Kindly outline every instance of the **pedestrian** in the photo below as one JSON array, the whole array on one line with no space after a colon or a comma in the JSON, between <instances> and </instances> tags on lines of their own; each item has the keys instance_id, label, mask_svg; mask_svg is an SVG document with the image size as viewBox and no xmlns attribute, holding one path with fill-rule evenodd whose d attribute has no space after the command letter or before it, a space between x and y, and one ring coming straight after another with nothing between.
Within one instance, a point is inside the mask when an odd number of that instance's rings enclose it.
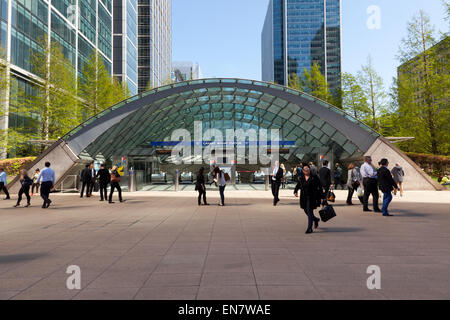
<instances>
[{"instance_id":1,"label":"pedestrian","mask_svg":"<svg viewBox=\"0 0 450 320\"><path fill-rule=\"evenodd\" d=\"M226 186L226 181L224 172L218 167L215 167L214 170L214 182L219 186L220 200L219 206L225 206L225 202L224 204L225 198L224 193Z\"/></svg>"},{"instance_id":2,"label":"pedestrian","mask_svg":"<svg viewBox=\"0 0 450 320\"><path fill-rule=\"evenodd\" d=\"M96 182L96 172L94 168L94 164L92 163L91 163L89 168L90 170L90 179L89 196L92 196L92 194L94 190Z\"/></svg>"},{"instance_id":3,"label":"pedestrian","mask_svg":"<svg viewBox=\"0 0 450 320\"><path fill-rule=\"evenodd\" d=\"M378 184L377 177L377 172L375 168L372 163L372 158L369 156L365 156L365 163L361 167L361 176L363 180L364 191L363 202L363 212L371 212L368 206L368 200L370 195L372 195L373 201L373 208L375 212L381 212L378 202L379 200Z\"/></svg>"},{"instance_id":4,"label":"pedestrian","mask_svg":"<svg viewBox=\"0 0 450 320\"><path fill-rule=\"evenodd\" d=\"M99 181L100 201L107 201L108 199L107 190L108 184L109 184L111 180L111 176L109 170L106 169L104 164L101 164L100 169L97 173L96 176L97 177Z\"/></svg>"},{"instance_id":5,"label":"pedestrian","mask_svg":"<svg viewBox=\"0 0 450 320\"><path fill-rule=\"evenodd\" d=\"M201 200L203 196L203 201L204 205L210 205L207 203L206 194L206 185L204 173L205 170L203 166L199 171L197 175L197 179L195 189L199 193L198 198L198 205L201 206Z\"/></svg>"},{"instance_id":6,"label":"pedestrian","mask_svg":"<svg viewBox=\"0 0 450 320\"><path fill-rule=\"evenodd\" d=\"M381 166L378 172L379 187L383 194L383 203L382 210L383 216L389 217L394 216L389 213L388 208L392 200L392 192L393 190L397 191L399 188L396 183L388 167L389 163L387 159L382 159L380 163Z\"/></svg>"},{"instance_id":7,"label":"pedestrian","mask_svg":"<svg viewBox=\"0 0 450 320\"><path fill-rule=\"evenodd\" d=\"M309 166L305 165L303 169L304 176L303 174L295 189L294 194L298 198L298 191L301 190L300 199L300 206L308 217L308 227L305 234L309 234L313 233L313 222L316 230L319 226L320 219L314 215L314 210L318 208L321 204L323 197L322 185L321 185L319 177L316 175L312 175Z\"/></svg>"},{"instance_id":8,"label":"pedestrian","mask_svg":"<svg viewBox=\"0 0 450 320\"><path fill-rule=\"evenodd\" d=\"M392 172L393 178L395 182L399 188L400 192L400 196L403 197L403 183L405 174L403 168L397 163L391 172Z\"/></svg>"},{"instance_id":9,"label":"pedestrian","mask_svg":"<svg viewBox=\"0 0 450 320\"><path fill-rule=\"evenodd\" d=\"M361 178L357 168L354 163L351 163L348 168L348 173L347 186L348 190L347 205L353 205L352 200L354 192L357 191L361 184Z\"/></svg>"},{"instance_id":10,"label":"pedestrian","mask_svg":"<svg viewBox=\"0 0 450 320\"><path fill-rule=\"evenodd\" d=\"M13 207L19 207L22 200L23 195L24 193L27 199L27 205L24 207L30 207L31 205L31 198L29 192L31 187L33 183L33 181L28 175L27 171L25 170L21 170L20 172L20 176L19 181L21 185L21 187L18 194L18 199L16 205Z\"/></svg>"},{"instance_id":11,"label":"pedestrian","mask_svg":"<svg viewBox=\"0 0 450 320\"><path fill-rule=\"evenodd\" d=\"M110 180L111 182L111 188L109 196L109 202L110 204L115 203L112 201L113 193L114 195L114 190L117 189L118 193L119 200L121 203L124 202L122 198L122 191L120 185L121 177L118 171L118 167L117 166L113 166L113 168L111 170Z\"/></svg>"},{"instance_id":12,"label":"pedestrian","mask_svg":"<svg viewBox=\"0 0 450 320\"><path fill-rule=\"evenodd\" d=\"M286 174L287 176L287 171L284 164L281 164L280 167L283 171L283 176L281 180L281 183L282 189L285 189L287 180L285 179L287 179Z\"/></svg>"},{"instance_id":13,"label":"pedestrian","mask_svg":"<svg viewBox=\"0 0 450 320\"><path fill-rule=\"evenodd\" d=\"M33 182L31 190L31 196L34 196L36 190L36 194L39 193L39 189L40 185L41 184L37 183L37 177L38 179L40 172L40 168L36 169L34 174L33 177Z\"/></svg>"},{"instance_id":14,"label":"pedestrian","mask_svg":"<svg viewBox=\"0 0 450 320\"><path fill-rule=\"evenodd\" d=\"M55 172L49 167L51 166L50 162L46 162L45 167L40 173L37 180L37 183L41 183L40 192L41 196L44 201L42 207L44 209L48 208L52 202L49 198L50 193L55 184Z\"/></svg>"},{"instance_id":15,"label":"pedestrian","mask_svg":"<svg viewBox=\"0 0 450 320\"><path fill-rule=\"evenodd\" d=\"M281 181L283 177L283 170L280 166L280 165L279 161L276 161L274 166L272 170L272 173L270 181L271 181L272 193L274 198L273 203L274 206L276 206L280 200L279 197L279 191L281 183Z\"/></svg>"},{"instance_id":16,"label":"pedestrian","mask_svg":"<svg viewBox=\"0 0 450 320\"><path fill-rule=\"evenodd\" d=\"M309 162L308 167L309 165L310 170L310 174L312 175L316 175L318 174L318 170L316 166L315 166L313 162Z\"/></svg>"},{"instance_id":17,"label":"pedestrian","mask_svg":"<svg viewBox=\"0 0 450 320\"><path fill-rule=\"evenodd\" d=\"M293 179L295 183L299 183L297 182L299 181L301 176L303 176L303 164L301 161L295 168L293 172Z\"/></svg>"},{"instance_id":18,"label":"pedestrian","mask_svg":"<svg viewBox=\"0 0 450 320\"><path fill-rule=\"evenodd\" d=\"M324 202L326 205L331 185L331 171L328 167L329 163L330 162L326 160L324 161L323 162L323 166L319 171L319 176L322 187L323 188Z\"/></svg>"},{"instance_id":19,"label":"pedestrian","mask_svg":"<svg viewBox=\"0 0 450 320\"><path fill-rule=\"evenodd\" d=\"M5 193L6 197L4 200L10 200L10 196L8 190L6 186L7 186L7 177L6 173L3 168L0 168L0 192L2 191Z\"/></svg>"},{"instance_id":20,"label":"pedestrian","mask_svg":"<svg viewBox=\"0 0 450 320\"><path fill-rule=\"evenodd\" d=\"M90 196L89 192L90 188L91 180L92 182L91 176L90 165L86 165L84 169L81 172L80 177L82 184L81 192L80 194L80 198L84 198L83 197L84 190L86 190L86 197L89 198Z\"/></svg>"},{"instance_id":21,"label":"pedestrian","mask_svg":"<svg viewBox=\"0 0 450 320\"><path fill-rule=\"evenodd\" d=\"M337 191L338 187L339 185L343 191L344 190L344 186L342 178L342 171L343 171L339 163L337 163L335 164L334 177L334 184Z\"/></svg>"}]
</instances>

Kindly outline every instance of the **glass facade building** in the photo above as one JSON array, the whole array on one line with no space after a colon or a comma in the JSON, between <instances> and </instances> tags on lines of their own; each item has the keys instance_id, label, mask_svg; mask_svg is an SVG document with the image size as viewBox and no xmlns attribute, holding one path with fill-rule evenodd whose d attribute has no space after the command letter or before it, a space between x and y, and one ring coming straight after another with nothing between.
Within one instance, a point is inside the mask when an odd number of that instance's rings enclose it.
<instances>
[{"instance_id":1,"label":"glass facade building","mask_svg":"<svg viewBox=\"0 0 450 320\"><path fill-rule=\"evenodd\" d=\"M114 17L114 32L113 36L114 56L114 67L113 74L121 81L125 81L127 84L131 94L134 95L138 93L138 74L137 70L138 56L138 21L137 23L138 7L137 0L114 0L114 7L113 11Z\"/></svg>"},{"instance_id":2,"label":"glass facade building","mask_svg":"<svg viewBox=\"0 0 450 320\"><path fill-rule=\"evenodd\" d=\"M138 0L138 88L140 93L151 87L158 87L167 82L171 79L172 63L171 11L172 0Z\"/></svg>"},{"instance_id":3,"label":"glass facade building","mask_svg":"<svg viewBox=\"0 0 450 320\"><path fill-rule=\"evenodd\" d=\"M310 70L311 66L316 63L319 65L329 84L331 92L337 92L341 87L341 25L340 0L270 0L262 34L262 77L263 81L275 82L284 85L288 84L289 75L295 73L301 76L304 69Z\"/></svg>"}]
</instances>

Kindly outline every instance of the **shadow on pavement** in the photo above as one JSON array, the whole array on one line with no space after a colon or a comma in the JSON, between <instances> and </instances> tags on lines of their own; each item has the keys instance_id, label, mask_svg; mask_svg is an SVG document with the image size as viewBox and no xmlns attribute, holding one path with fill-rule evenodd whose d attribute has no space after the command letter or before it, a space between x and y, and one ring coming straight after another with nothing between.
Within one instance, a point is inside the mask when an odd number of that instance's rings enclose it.
<instances>
[{"instance_id":1,"label":"shadow on pavement","mask_svg":"<svg viewBox=\"0 0 450 320\"><path fill-rule=\"evenodd\" d=\"M320 233L343 233L360 232L365 230L367 230L363 228L345 227L328 227L321 229L317 232Z\"/></svg>"},{"instance_id":2,"label":"shadow on pavement","mask_svg":"<svg viewBox=\"0 0 450 320\"><path fill-rule=\"evenodd\" d=\"M32 254L22 254L10 255L6 255L0 256L0 264L4 264L20 262L27 261L35 260L42 257L48 255L44 253L34 253Z\"/></svg>"}]
</instances>

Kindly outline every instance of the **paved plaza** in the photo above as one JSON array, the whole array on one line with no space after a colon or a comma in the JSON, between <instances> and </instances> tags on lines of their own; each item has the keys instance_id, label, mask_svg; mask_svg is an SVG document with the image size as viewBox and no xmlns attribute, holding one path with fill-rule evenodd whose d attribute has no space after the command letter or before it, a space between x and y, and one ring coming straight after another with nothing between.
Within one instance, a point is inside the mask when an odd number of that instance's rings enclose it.
<instances>
[{"instance_id":1,"label":"paved plaza","mask_svg":"<svg viewBox=\"0 0 450 320\"><path fill-rule=\"evenodd\" d=\"M395 198L391 207L392 219L373 213L363 213L360 204L350 207L344 206L345 192L337 192L338 200L335 206L338 217L327 223L323 223L313 235L305 235L306 219L291 191L281 191L281 205L273 208L270 191L228 191L226 207L217 207L218 192L212 191L208 194L211 207L197 207L195 192L159 192L124 194L125 203L108 204L99 202L97 197L82 200L76 195L52 195L54 205L45 211L40 208L41 198L33 197L32 208L12 208L14 201L0 201L0 299L251 299L288 299L450 299L450 192L408 192L403 199ZM81 290L70 290L66 288L67 266L76 265L81 268ZM381 267L381 290L368 290L366 283L368 278L367 269L371 264Z\"/></svg>"}]
</instances>

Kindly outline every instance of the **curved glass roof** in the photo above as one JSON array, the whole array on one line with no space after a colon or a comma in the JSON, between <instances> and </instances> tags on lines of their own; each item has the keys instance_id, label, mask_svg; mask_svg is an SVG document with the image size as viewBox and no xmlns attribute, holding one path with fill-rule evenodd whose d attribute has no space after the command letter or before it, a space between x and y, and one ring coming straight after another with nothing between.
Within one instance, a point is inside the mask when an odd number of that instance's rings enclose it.
<instances>
[{"instance_id":1,"label":"curved glass roof","mask_svg":"<svg viewBox=\"0 0 450 320\"><path fill-rule=\"evenodd\" d=\"M347 158L360 155L368 150L373 143L379 136L375 131L330 104L306 94L278 85L257 81L237 79L206 79L182 82L154 89L126 100L100 113L73 130L63 138L77 155L86 152L93 157L100 154L107 158L113 155L146 152L152 141L167 141L175 129L183 128L193 132L194 121L202 121L204 130L211 128L220 129L280 129L283 140L295 141L295 149L292 153L299 157L314 148L332 149L342 157Z\"/></svg>"}]
</instances>

